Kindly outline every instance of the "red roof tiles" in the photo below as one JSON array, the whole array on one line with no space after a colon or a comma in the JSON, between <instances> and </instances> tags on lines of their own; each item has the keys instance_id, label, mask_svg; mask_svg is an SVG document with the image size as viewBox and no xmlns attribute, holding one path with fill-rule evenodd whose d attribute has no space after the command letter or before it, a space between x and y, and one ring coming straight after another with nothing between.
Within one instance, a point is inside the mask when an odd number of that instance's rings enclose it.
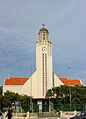
<instances>
[{"instance_id":1,"label":"red roof tiles","mask_svg":"<svg viewBox=\"0 0 86 119\"><path fill-rule=\"evenodd\" d=\"M80 85L81 86L82 85L80 80L70 80L67 78L59 78L62 82L63 84L68 86L71 85L69 86Z\"/></svg>"},{"instance_id":2,"label":"red roof tiles","mask_svg":"<svg viewBox=\"0 0 86 119\"><path fill-rule=\"evenodd\" d=\"M24 85L25 83L29 78L10 78L5 80L5 84L3 85Z\"/></svg>"},{"instance_id":3,"label":"red roof tiles","mask_svg":"<svg viewBox=\"0 0 86 119\"><path fill-rule=\"evenodd\" d=\"M10 78L5 80L5 85L24 85L25 83L29 78ZM59 78L64 85L69 85L67 86L71 85L69 86L80 85L81 86L82 85L80 80L70 80L67 78Z\"/></svg>"}]
</instances>

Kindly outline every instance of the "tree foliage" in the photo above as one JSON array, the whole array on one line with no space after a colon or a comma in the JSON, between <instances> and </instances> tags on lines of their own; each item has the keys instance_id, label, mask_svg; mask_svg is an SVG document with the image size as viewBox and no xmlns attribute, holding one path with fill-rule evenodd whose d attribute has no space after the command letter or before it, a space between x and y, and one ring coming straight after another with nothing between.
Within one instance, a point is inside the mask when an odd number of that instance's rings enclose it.
<instances>
[{"instance_id":1,"label":"tree foliage","mask_svg":"<svg viewBox=\"0 0 86 119\"><path fill-rule=\"evenodd\" d=\"M86 87L84 86L71 86L71 87L63 85L63 86L53 88L48 90L46 94L46 98L53 99L56 104L69 104L70 102L70 94L71 96L71 103L74 104L85 104L86 102Z\"/></svg>"},{"instance_id":2,"label":"tree foliage","mask_svg":"<svg viewBox=\"0 0 86 119\"><path fill-rule=\"evenodd\" d=\"M2 89L3 87L1 85L0 90L0 95L2 95Z\"/></svg>"},{"instance_id":3,"label":"tree foliage","mask_svg":"<svg viewBox=\"0 0 86 119\"><path fill-rule=\"evenodd\" d=\"M3 110L4 108L8 108L6 109L13 107L11 106L15 106L15 101L18 101L20 106L21 106L24 111L27 111L29 107L26 106L29 105L30 105L30 97L26 95L22 95L24 96L17 94L19 93L16 93L7 91L3 94L5 95L0 95L0 109Z\"/></svg>"}]
</instances>

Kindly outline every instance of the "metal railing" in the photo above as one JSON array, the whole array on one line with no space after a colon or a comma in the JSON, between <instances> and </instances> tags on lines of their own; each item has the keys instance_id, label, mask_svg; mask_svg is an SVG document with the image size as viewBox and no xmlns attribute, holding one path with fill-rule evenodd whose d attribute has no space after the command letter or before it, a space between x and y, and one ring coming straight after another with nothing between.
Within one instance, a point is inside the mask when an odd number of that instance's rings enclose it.
<instances>
[{"instance_id":1,"label":"metal railing","mask_svg":"<svg viewBox=\"0 0 86 119\"><path fill-rule=\"evenodd\" d=\"M70 109L70 104L52 104L54 105L46 104L47 105L44 104L40 106L42 106L42 108L41 112L53 112L57 113L55 112L66 111L76 111L74 110L79 111L83 112L86 111L86 104L71 104L71 108ZM26 104L22 104L24 105L20 105L16 107L17 106L14 106L10 107L10 111L11 110L13 111L11 112L16 112L16 108L17 108L17 112L24 112L22 113L31 112L29 113L35 112L36 113L40 111L39 109L39 105L35 105L31 104L33 105ZM9 107L3 107L3 105L0 105L0 111L4 112L8 110L9 108ZM32 107L31 109L29 108Z\"/></svg>"}]
</instances>

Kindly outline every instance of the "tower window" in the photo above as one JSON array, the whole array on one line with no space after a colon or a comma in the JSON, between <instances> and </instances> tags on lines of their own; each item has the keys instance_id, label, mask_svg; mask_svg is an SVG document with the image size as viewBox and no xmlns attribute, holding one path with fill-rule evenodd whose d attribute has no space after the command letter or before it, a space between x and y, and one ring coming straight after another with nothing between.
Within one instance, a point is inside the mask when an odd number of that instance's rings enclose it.
<instances>
[{"instance_id":1,"label":"tower window","mask_svg":"<svg viewBox=\"0 0 86 119\"><path fill-rule=\"evenodd\" d=\"M43 40L45 40L45 37L43 37Z\"/></svg>"},{"instance_id":2,"label":"tower window","mask_svg":"<svg viewBox=\"0 0 86 119\"><path fill-rule=\"evenodd\" d=\"M45 36L45 33L43 33L43 36Z\"/></svg>"}]
</instances>

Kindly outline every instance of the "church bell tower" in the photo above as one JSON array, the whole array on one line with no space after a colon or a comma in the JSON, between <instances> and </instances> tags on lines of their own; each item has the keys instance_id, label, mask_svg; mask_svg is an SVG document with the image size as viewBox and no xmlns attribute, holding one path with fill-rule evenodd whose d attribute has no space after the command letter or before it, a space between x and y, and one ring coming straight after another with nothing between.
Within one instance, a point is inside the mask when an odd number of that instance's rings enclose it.
<instances>
[{"instance_id":1,"label":"church bell tower","mask_svg":"<svg viewBox=\"0 0 86 119\"><path fill-rule=\"evenodd\" d=\"M52 44L49 40L49 33L47 29L43 27L43 28L40 29L39 34L39 40L40 41L36 42L36 63L37 79L38 87L37 87L39 92L37 92L39 96L39 97L44 98L46 94L46 91L51 88L53 87L52 68Z\"/></svg>"}]
</instances>

